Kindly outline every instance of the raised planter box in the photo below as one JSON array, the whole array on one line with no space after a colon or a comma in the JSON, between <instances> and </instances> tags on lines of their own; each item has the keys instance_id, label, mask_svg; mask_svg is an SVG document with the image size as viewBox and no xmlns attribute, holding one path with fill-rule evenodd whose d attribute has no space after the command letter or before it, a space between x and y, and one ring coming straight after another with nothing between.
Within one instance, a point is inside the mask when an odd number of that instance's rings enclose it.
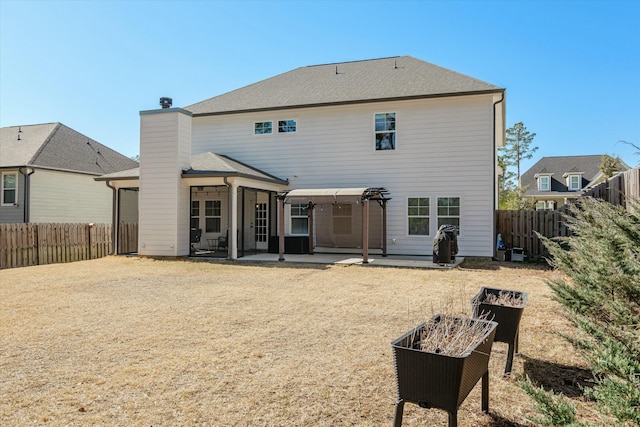
<instances>
[{"instance_id":1,"label":"raised planter box","mask_svg":"<svg viewBox=\"0 0 640 427\"><path fill-rule=\"evenodd\" d=\"M424 408L438 408L448 412L449 427L457 427L457 410L481 377L482 379L482 398L481 407L483 411L488 412L489 390L488 364L497 326L495 322L474 319L474 321L492 324L490 330L470 353L462 358L422 351L417 348L421 333L427 325L423 323L392 342L398 395L395 408L394 427L401 427L404 403L409 402ZM431 319L437 322L442 317L438 315Z\"/></svg>"},{"instance_id":2,"label":"raised planter box","mask_svg":"<svg viewBox=\"0 0 640 427\"><path fill-rule=\"evenodd\" d=\"M519 325L527 300L527 294L524 292L494 288L482 287L480 291L471 300L474 318L486 314L486 319L496 321L498 325L495 337L495 341L508 343L509 347L505 369L505 376L510 374L511 371L514 354L518 352ZM511 298L518 298L522 300L521 306L517 307L503 305L487 302L487 298L491 295L498 298L501 293L505 293Z\"/></svg>"}]
</instances>

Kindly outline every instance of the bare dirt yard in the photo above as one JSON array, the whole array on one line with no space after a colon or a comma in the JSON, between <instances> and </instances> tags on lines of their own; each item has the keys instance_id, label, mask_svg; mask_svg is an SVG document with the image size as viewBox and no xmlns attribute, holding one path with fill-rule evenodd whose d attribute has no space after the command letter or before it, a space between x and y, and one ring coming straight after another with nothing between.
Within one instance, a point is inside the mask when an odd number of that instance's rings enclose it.
<instances>
[{"instance_id":1,"label":"bare dirt yard","mask_svg":"<svg viewBox=\"0 0 640 427\"><path fill-rule=\"evenodd\" d=\"M495 342L490 362L490 414L480 412L480 383L462 405L458 414L459 426L529 426L534 404L515 383L527 375L536 383L563 393L575 404L580 420L596 420L592 402L583 401L578 387L589 377L583 362L557 332L570 330L544 281L558 274L541 266L513 263L468 263L453 271L311 264L180 261L162 261L132 257L109 257L97 260L0 271L0 426L90 426L379 426L392 424L396 393L391 341L441 310L452 306L470 312L470 299L484 285L528 292L528 301L521 324L520 353L515 359L511 378L502 378L508 345ZM447 426L446 412L406 404L403 426Z\"/></svg>"}]
</instances>

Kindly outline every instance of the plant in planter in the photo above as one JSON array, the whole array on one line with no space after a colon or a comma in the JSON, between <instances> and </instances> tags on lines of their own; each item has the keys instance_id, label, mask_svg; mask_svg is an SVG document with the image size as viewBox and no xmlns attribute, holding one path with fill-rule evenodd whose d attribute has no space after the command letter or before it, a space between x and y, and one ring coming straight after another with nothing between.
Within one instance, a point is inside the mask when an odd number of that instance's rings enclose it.
<instances>
[{"instance_id":1,"label":"plant in planter","mask_svg":"<svg viewBox=\"0 0 640 427\"><path fill-rule=\"evenodd\" d=\"M457 427L457 410L481 377L482 379L482 410L488 412L488 364L497 324L483 319L459 317L440 314L435 316L392 342L398 393L398 397L395 408L394 427L401 427L404 402L414 403L424 408L438 408L448 412L449 427Z\"/></svg>"},{"instance_id":2,"label":"plant in planter","mask_svg":"<svg viewBox=\"0 0 640 427\"><path fill-rule=\"evenodd\" d=\"M483 317L497 322L498 326L495 337L495 342L506 342L509 346L504 375L509 376L512 368L514 354L518 352L519 325L527 299L527 294L524 292L484 287L471 299L474 317Z\"/></svg>"}]
</instances>

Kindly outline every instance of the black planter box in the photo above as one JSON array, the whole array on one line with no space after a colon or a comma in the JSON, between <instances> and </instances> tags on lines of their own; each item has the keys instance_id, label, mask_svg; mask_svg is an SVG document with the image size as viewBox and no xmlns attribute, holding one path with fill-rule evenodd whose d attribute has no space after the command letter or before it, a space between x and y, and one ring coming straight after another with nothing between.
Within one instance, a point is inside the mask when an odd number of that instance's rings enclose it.
<instances>
[{"instance_id":1,"label":"black planter box","mask_svg":"<svg viewBox=\"0 0 640 427\"><path fill-rule=\"evenodd\" d=\"M394 427L401 427L404 402L410 402L425 408L436 408L446 410L449 416L449 427L457 427L457 410L481 377L482 379L482 410L488 412L488 363L497 327L496 323L476 319L477 322L491 323L492 327L475 349L468 355L464 357L456 357L422 351L418 349L413 348L420 339L420 332L424 329L426 324L420 325L391 343L393 349L398 395L395 412ZM434 316L433 320L438 321L441 315Z\"/></svg>"},{"instance_id":2,"label":"black planter box","mask_svg":"<svg viewBox=\"0 0 640 427\"><path fill-rule=\"evenodd\" d=\"M505 375L509 375L511 371L514 353L517 353L518 348L519 325L527 300L527 294L524 292L493 288L483 287L471 300L474 316L477 317L487 313L487 319L492 320L498 323L495 339L496 342L504 342L509 344L509 348L505 370ZM501 292L506 292L515 297L520 297L522 300L522 307L514 307L488 303L485 298L489 295L499 296Z\"/></svg>"}]
</instances>

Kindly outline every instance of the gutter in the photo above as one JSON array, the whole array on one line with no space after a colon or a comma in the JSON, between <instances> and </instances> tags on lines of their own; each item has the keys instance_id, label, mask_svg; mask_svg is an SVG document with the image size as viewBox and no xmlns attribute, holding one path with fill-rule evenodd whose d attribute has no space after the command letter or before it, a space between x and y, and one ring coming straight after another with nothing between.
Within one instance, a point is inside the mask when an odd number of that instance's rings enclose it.
<instances>
[{"instance_id":1,"label":"gutter","mask_svg":"<svg viewBox=\"0 0 640 427\"><path fill-rule=\"evenodd\" d=\"M30 176L35 173L35 169L31 167L27 166L22 166L18 168L20 173L25 177L24 194L23 221L25 224L29 222L29 213L30 205L29 201L30 197Z\"/></svg>"},{"instance_id":2,"label":"gutter","mask_svg":"<svg viewBox=\"0 0 640 427\"><path fill-rule=\"evenodd\" d=\"M501 99L493 103L493 155L497 156L496 125L496 108L497 104L504 102L505 98L505 93L503 90L502 94ZM492 226L492 244L494 255L495 257L496 246L494 241L493 243L493 236L496 236L495 222L496 200L499 189L494 187L493 196L493 206L492 208L493 212L492 219L493 217ZM494 156L493 167L493 180L495 185L497 178L496 171L497 173L497 157ZM506 117L503 117L503 120L506 124Z\"/></svg>"}]
</instances>

